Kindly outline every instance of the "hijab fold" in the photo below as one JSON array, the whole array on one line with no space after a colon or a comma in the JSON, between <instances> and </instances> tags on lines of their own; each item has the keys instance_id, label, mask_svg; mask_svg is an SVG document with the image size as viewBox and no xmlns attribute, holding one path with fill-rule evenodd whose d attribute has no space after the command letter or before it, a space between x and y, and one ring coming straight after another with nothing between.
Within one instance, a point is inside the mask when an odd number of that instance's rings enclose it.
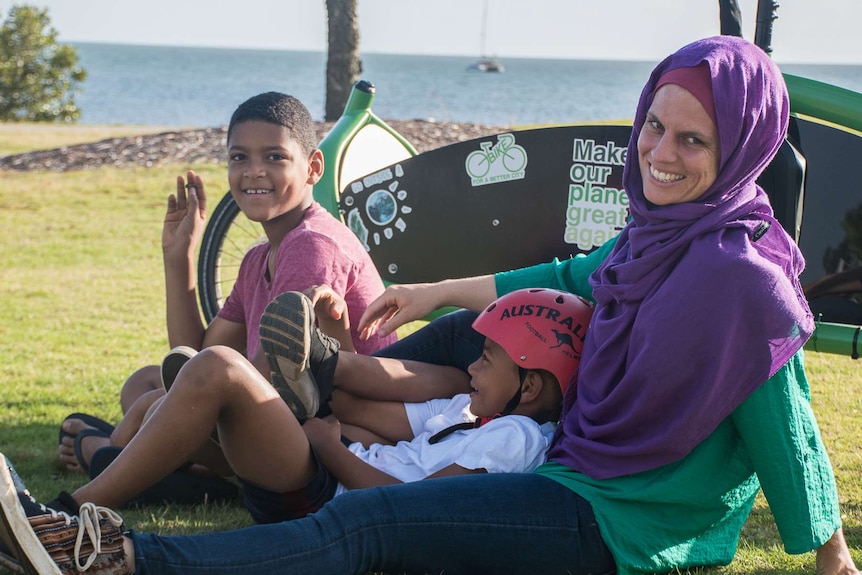
<instances>
[{"instance_id":1,"label":"hijab fold","mask_svg":"<svg viewBox=\"0 0 862 575\"><path fill-rule=\"evenodd\" d=\"M775 218L765 193L754 181L778 152L787 131L790 101L780 71L761 49L737 37L721 36L693 42L657 65L640 96L623 176L632 216L609 256L590 278L597 304L586 338L577 384L565 396L563 417L548 458L598 479L645 471L681 459L716 429L725 418L799 350L813 331L813 319L797 278L805 265L800 251ZM659 79L670 70L705 64L709 66L720 145L718 178L699 199L658 207L645 199L638 160L637 141Z\"/></svg>"}]
</instances>

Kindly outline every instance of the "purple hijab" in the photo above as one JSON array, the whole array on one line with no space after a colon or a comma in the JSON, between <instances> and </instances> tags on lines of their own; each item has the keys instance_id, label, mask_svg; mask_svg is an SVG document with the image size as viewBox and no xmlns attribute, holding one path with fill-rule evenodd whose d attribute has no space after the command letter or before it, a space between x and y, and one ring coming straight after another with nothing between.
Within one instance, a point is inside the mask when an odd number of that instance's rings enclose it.
<instances>
[{"instance_id":1,"label":"purple hijab","mask_svg":"<svg viewBox=\"0 0 862 575\"><path fill-rule=\"evenodd\" d=\"M645 471L679 460L713 432L726 417L797 352L813 331L813 320L797 278L805 265L801 253L774 217L765 192L754 182L781 146L788 126L789 100L780 71L761 49L739 38L724 36L697 41L679 50L656 66L640 97L624 173L624 185L630 200L632 220L622 231L612 253L590 278L597 304L586 338L577 385L568 389L562 420L548 457L598 480ZM716 181L697 201L657 207L645 199L638 161L637 140L659 78L670 69L696 66L704 61L710 68L720 143L720 163Z\"/></svg>"}]
</instances>

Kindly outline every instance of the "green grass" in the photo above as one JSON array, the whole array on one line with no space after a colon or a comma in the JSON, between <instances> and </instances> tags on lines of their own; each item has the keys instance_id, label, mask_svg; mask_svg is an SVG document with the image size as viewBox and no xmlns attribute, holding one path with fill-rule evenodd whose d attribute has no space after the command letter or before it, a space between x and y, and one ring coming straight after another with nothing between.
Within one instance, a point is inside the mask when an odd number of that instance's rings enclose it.
<instances>
[{"instance_id":1,"label":"green grass","mask_svg":"<svg viewBox=\"0 0 862 575\"><path fill-rule=\"evenodd\" d=\"M167 196L174 188L174 179L186 166L170 168L129 170L104 169L66 174L4 172L0 201L0 257L2 272L0 295L0 383L5 411L0 423L0 450L13 462L37 498L52 499L60 489L72 490L83 482L83 475L65 472L57 462L58 423L72 411L86 411L116 422L120 416L118 394L121 384L136 368L158 361L168 348L164 323L164 287L160 243L161 223ZM144 529L175 533L188 533L243 526L250 522L239 504L224 509L211 506L194 509L161 508L123 512L129 523ZM214 190L226 190L224 167L194 166Z\"/></svg>"},{"instance_id":2,"label":"green grass","mask_svg":"<svg viewBox=\"0 0 862 575\"><path fill-rule=\"evenodd\" d=\"M9 457L36 496L47 501L61 489L72 490L83 482L83 476L66 472L58 464L56 443L59 422L72 411L86 411L114 421L119 418L118 392L124 379L137 367L158 361L168 348L164 323L164 287L159 238L166 196L173 190L174 178L190 165L134 170L103 169L62 174L6 172L1 174L0 199L0 386L4 411L0 423L0 451ZM807 359L815 409L836 471L847 537L858 564L862 564L862 456L858 447L862 429L862 363L846 357L809 353ZM813 553L793 557L784 554L772 517L761 497L744 530L736 560L728 567L709 571L732 574L768 573L797 574L813 572ZM155 531L165 534L196 533L234 528L251 524L240 504L190 507L164 506L123 512L127 525L141 531ZM226 188L224 166L190 166L203 174L214 201Z\"/></svg>"}]
</instances>

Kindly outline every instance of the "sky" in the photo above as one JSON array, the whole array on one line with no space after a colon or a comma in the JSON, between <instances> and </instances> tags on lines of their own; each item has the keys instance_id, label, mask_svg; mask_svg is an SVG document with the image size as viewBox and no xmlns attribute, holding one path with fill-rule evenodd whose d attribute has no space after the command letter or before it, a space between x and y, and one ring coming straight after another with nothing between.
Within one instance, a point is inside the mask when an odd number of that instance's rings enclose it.
<instances>
[{"instance_id":1,"label":"sky","mask_svg":"<svg viewBox=\"0 0 862 575\"><path fill-rule=\"evenodd\" d=\"M322 51L326 51L326 0L13 0L46 9L60 41ZM657 61L692 40L718 33L718 0L488 0L485 54L503 57L633 60ZM360 32L360 52L480 56L482 49L481 35L484 0L357 0ZM781 0L773 35L773 56L778 63L862 63L862 34L858 33L862 16L862 0ZM743 35L754 41L757 0L738 0L743 16ZM0 11L4 20L12 1L0 0Z\"/></svg>"}]
</instances>

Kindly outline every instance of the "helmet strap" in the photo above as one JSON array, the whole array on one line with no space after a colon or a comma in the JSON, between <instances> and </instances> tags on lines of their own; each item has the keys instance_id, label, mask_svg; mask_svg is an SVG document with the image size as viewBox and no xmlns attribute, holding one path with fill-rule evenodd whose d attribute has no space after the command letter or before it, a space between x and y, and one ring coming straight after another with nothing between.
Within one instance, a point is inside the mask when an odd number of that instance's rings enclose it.
<instances>
[{"instance_id":1,"label":"helmet strap","mask_svg":"<svg viewBox=\"0 0 862 575\"><path fill-rule=\"evenodd\" d=\"M431 444L435 444L457 431L467 429L477 428L495 418L511 414L517 407L521 401L522 389L528 372L525 368L518 366L519 386L512 398L508 401L502 412L492 417L479 417L473 422L465 422L452 425L429 437L428 442Z\"/></svg>"},{"instance_id":2,"label":"helmet strap","mask_svg":"<svg viewBox=\"0 0 862 575\"><path fill-rule=\"evenodd\" d=\"M502 412L495 417L503 416L511 414L516 409L520 403L524 383L528 374L528 370L518 365L519 386L515 393L507 403Z\"/></svg>"}]
</instances>

